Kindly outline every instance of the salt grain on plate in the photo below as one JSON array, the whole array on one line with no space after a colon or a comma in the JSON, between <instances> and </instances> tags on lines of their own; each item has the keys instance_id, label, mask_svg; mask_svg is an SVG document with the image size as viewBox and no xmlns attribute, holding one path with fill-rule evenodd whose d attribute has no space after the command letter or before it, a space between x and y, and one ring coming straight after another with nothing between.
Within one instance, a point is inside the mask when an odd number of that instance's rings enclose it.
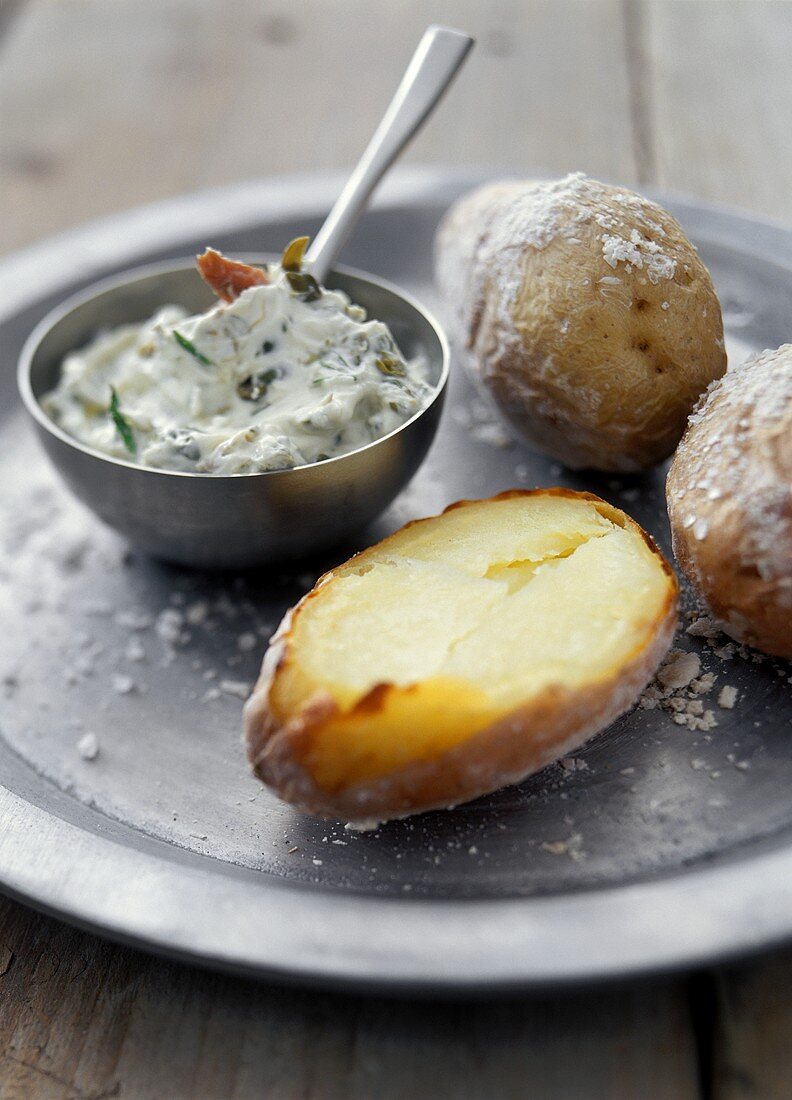
<instances>
[{"instance_id":1,"label":"salt grain on plate","mask_svg":"<svg viewBox=\"0 0 792 1100\"><path fill-rule=\"evenodd\" d=\"M117 694L124 695L129 694L134 691L135 684L132 678L124 674L114 674L112 678L112 685L113 689Z\"/></svg>"},{"instance_id":2,"label":"salt grain on plate","mask_svg":"<svg viewBox=\"0 0 792 1100\"><path fill-rule=\"evenodd\" d=\"M165 608L157 617L155 625L155 632L162 642L170 646L176 646L182 643L185 618L182 612L174 608Z\"/></svg>"},{"instance_id":3,"label":"salt grain on plate","mask_svg":"<svg viewBox=\"0 0 792 1100\"><path fill-rule=\"evenodd\" d=\"M701 662L699 656L694 653L680 653L675 656L658 671L657 678L664 687L674 689L684 687L700 674Z\"/></svg>"},{"instance_id":4,"label":"salt grain on plate","mask_svg":"<svg viewBox=\"0 0 792 1100\"><path fill-rule=\"evenodd\" d=\"M589 770L589 766L585 760L581 758L570 757L566 757L559 760L560 765L564 771L569 772L582 771Z\"/></svg>"},{"instance_id":5,"label":"salt grain on plate","mask_svg":"<svg viewBox=\"0 0 792 1100\"><path fill-rule=\"evenodd\" d=\"M706 616L701 616L692 622L687 628L687 633L692 636L699 636L707 638L715 638L721 633L720 629L715 621Z\"/></svg>"},{"instance_id":6,"label":"salt grain on plate","mask_svg":"<svg viewBox=\"0 0 792 1100\"><path fill-rule=\"evenodd\" d=\"M86 732L78 741L76 747L81 758L86 761L92 761L96 759L99 753L99 744L95 733L91 732Z\"/></svg>"},{"instance_id":7,"label":"salt grain on plate","mask_svg":"<svg viewBox=\"0 0 792 1100\"><path fill-rule=\"evenodd\" d=\"M125 629L133 631L143 631L149 629L153 626L154 621L151 616L143 612L131 610L118 612L114 618L115 623Z\"/></svg>"},{"instance_id":8,"label":"salt grain on plate","mask_svg":"<svg viewBox=\"0 0 792 1100\"><path fill-rule=\"evenodd\" d=\"M471 430L471 436L478 442L484 443L495 447L506 448L512 445L512 440L501 424L495 422L476 424Z\"/></svg>"},{"instance_id":9,"label":"salt grain on plate","mask_svg":"<svg viewBox=\"0 0 792 1100\"><path fill-rule=\"evenodd\" d=\"M547 852L552 855L557 856L566 855L574 861L579 861L585 859L585 854L582 849L582 834L576 833L570 836L567 840L548 842L544 842L539 846L542 850Z\"/></svg>"},{"instance_id":10,"label":"salt grain on plate","mask_svg":"<svg viewBox=\"0 0 792 1100\"><path fill-rule=\"evenodd\" d=\"M718 705L725 709L732 709L736 702L738 696L738 692L736 688L730 685L725 685L721 690L718 697Z\"/></svg>"},{"instance_id":11,"label":"salt grain on plate","mask_svg":"<svg viewBox=\"0 0 792 1100\"><path fill-rule=\"evenodd\" d=\"M199 600L191 604L185 609L184 616L186 621L189 625L196 626L200 625L204 623L209 613L209 606L207 600Z\"/></svg>"},{"instance_id":12,"label":"salt grain on plate","mask_svg":"<svg viewBox=\"0 0 792 1100\"><path fill-rule=\"evenodd\" d=\"M246 700L250 693L251 687L250 682L225 679L220 681L219 688L221 692Z\"/></svg>"},{"instance_id":13,"label":"salt grain on plate","mask_svg":"<svg viewBox=\"0 0 792 1100\"><path fill-rule=\"evenodd\" d=\"M711 672L707 672L692 680L688 686L691 692L696 695L707 694L711 691L718 676Z\"/></svg>"}]
</instances>

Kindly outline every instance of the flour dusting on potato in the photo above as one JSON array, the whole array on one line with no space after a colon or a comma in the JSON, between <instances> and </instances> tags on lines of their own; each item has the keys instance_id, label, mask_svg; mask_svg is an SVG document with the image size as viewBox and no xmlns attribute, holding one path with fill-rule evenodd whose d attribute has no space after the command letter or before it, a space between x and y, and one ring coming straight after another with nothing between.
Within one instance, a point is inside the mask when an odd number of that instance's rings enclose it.
<instances>
[{"instance_id":1,"label":"flour dusting on potato","mask_svg":"<svg viewBox=\"0 0 792 1100\"><path fill-rule=\"evenodd\" d=\"M667 500L675 553L687 576L725 632L736 639L778 656L792 657L792 345L787 344L774 351L764 351L731 368L722 379L712 385L690 418L689 426L672 463L667 484Z\"/></svg>"},{"instance_id":2,"label":"flour dusting on potato","mask_svg":"<svg viewBox=\"0 0 792 1100\"><path fill-rule=\"evenodd\" d=\"M726 367L720 306L706 268L675 218L656 204L627 190L604 184L578 173L553 182L506 182L488 185L463 198L448 212L436 235L436 277L451 319L451 335L475 377L487 388L502 413L528 443L573 467L628 472L650 467L673 452L698 396Z\"/></svg>"}]
</instances>

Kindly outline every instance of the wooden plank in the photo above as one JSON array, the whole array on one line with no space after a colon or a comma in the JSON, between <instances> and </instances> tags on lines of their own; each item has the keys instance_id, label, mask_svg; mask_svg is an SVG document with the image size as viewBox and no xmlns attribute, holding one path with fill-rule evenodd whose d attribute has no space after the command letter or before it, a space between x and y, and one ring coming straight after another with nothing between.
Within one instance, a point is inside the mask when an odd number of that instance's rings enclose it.
<instances>
[{"instance_id":1,"label":"wooden plank","mask_svg":"<svg viewBox=\"0 0 792 1100\"><path fill-rule=\"evenodd\" d=\"M56 1100L114 1097L132 1100L177 1100L181 1097L286 1100L296 1096L326 1100L470 1098L492 1095L507 1100L530 1094L544 1098L641 1096L644 1100L683 1100L697 1096L696 1063L683 983L673 981L586 993L489 1003L414 1003L289 990L201 972L111 945L0 899L0 1072L0 1099L17 1100L33 1096Z\"/></svg>"},{"instance_id":2,"label":"wooden plank","mask_svg":"<svg viewBox=\"0 0 792 1100\"><path fill-rule=\"evenodd\" d=\"M437 164L483 164L515 173L560 172L580 167L596 175L634 178L628 83L624 66L622 12L620 0L401 0L397 6L387 0L301 0L301 4L268 8L256 0L219 4L214 0L87 0L78 3L30 0L5 37L0 68L0 203L14 214L0 223L0 252L88 218L181 191L245 178L326 167L351 167L379 118L424 27L433 20L458 24L477 36L479 44L449 97L407 158Z\"/></svg>"},{"instance_id":3,"label":"wooden plank","mask_svg":"<svg viewBox=\"0 0 792 1100\"><path fill-rule=\"evenodd\" d=\"M789 121L792 116L792 83L789 66L789 44L792 39L792 4L784 0L721 0L717 3L686 0L649 0L645 14L648 91L658 184L744 207L755 213L792 221L792 148Z\"/></svg>"},{"instance_id":4,"label":"wooden plank","mask_svg":"<svg viewBox=\"0 0 792 1100\"><path fill-rule=\"evenodd\" d=\"M437 1095L438 1080L451 1084L447 1095L477 1100L481 1097L604 1098L640 1097L646 1100L698 1097L697 1066L683 984L668 982L658 984L485 1005L398 1007L382 1003L367 1009L357 1032L349 1095L359 1100L375 1095L390 1100L407 1095L430 1098Z\"/></svg>"},{"instance_id":5,"label":"wooden plank","mask_svg":"<svg viewBox=\"0 0 792 1100\"><path fill-rule=\"evenodd\" d=\"M8 31L14 21L21 11L24 0L0 0L0 42Z\"/></svg>"},{"instance_id":6,"label":"wooden plank","mask_svg":"<svg viewBox=\"0 0 792 1100\"><path fill-rule=\"evenodd\" d=\"M713 980L716 999L712 1036L713 1097L722 1100L787 1100L792 1093L792 995L792 952L788 949L722 969Z\"/></svg>"},{"instance_id":7,"label":"wooden plank","mask_svg":"<svg viewBox=\"0 0 792 1100\"><path fill-rule=\"evenodd\" d=\"M792 145L789 139L789 120L792 115L792 82L789 65L789 43L792 39L792 4L773 0L722 0L718 4L685 0L651 0L642 4L640 46L646 59L643 94L647 104L645 130L654 146L658 183L743 207L761 215L792 221ZM792 1093L792 995L792 953L787 951L721 971L712 977L711 1020L699 1019L703 1058L712 1068L712 1096L729 1100L788 1098Z\"/></svg>"}]
</instances>

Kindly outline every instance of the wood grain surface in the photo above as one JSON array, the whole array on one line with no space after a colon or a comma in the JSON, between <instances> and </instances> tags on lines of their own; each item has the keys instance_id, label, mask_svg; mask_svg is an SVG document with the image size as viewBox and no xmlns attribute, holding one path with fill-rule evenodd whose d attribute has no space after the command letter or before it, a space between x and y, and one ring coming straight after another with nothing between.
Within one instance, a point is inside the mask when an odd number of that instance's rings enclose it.
<instances>
[{"instance_id":1,"label":"wood grain surface","mask_svg":"<svg viewBox=\"0 0 792 1100\"><path fill-rule=\"evenodd\" d=\"M407 159L438 164L484 164L504 173L561 172L575 168L629 183L655 183L791 221L792 4L783 0L398 0L28 0L1 0L0 16L0 251L7 251L90 218L178 192L253 177L353 163L378 119L420 32L428 22L451 22L478 36L478 47L456 87ZM0 898L0 1099L194 1098L601 1097L682 1100L698 1096L737 1099L792 1097L792 954L787 951L707 973L569 994L488 1003L426 1004L296 991L205 973L115 946Z\"/></svg>"}]
</instances>

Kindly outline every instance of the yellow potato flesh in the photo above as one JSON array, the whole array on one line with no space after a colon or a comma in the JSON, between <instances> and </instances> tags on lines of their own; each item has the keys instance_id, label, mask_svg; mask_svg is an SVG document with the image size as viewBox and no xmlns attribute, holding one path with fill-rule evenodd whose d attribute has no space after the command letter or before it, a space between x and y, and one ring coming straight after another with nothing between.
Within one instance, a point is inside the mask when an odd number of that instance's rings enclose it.
<instances>
[{"instance_id":1,"label":"yellow potato flesh","mask_svg":"<svg viewBox=\"0 0 792 1100\"><path fill-rule=\"evenodd\" d=\"M576 690L615 675L641 651L653 634L668 598L669 580L659 560L636 529L614 522L619 514L586 500L547 495L473 504L404 530L337 571L299 611L294 628L290 660L274 685L272 703L281 714L296 713L316 692L330 692L340 712L314 730L303 762L323 789L335 789L387 774L411 762L430 759L471 737L498 718L527 703L552 684ZM376 685L397 685L367 705L352 710Z\"/></svg>"}]
</instances>

